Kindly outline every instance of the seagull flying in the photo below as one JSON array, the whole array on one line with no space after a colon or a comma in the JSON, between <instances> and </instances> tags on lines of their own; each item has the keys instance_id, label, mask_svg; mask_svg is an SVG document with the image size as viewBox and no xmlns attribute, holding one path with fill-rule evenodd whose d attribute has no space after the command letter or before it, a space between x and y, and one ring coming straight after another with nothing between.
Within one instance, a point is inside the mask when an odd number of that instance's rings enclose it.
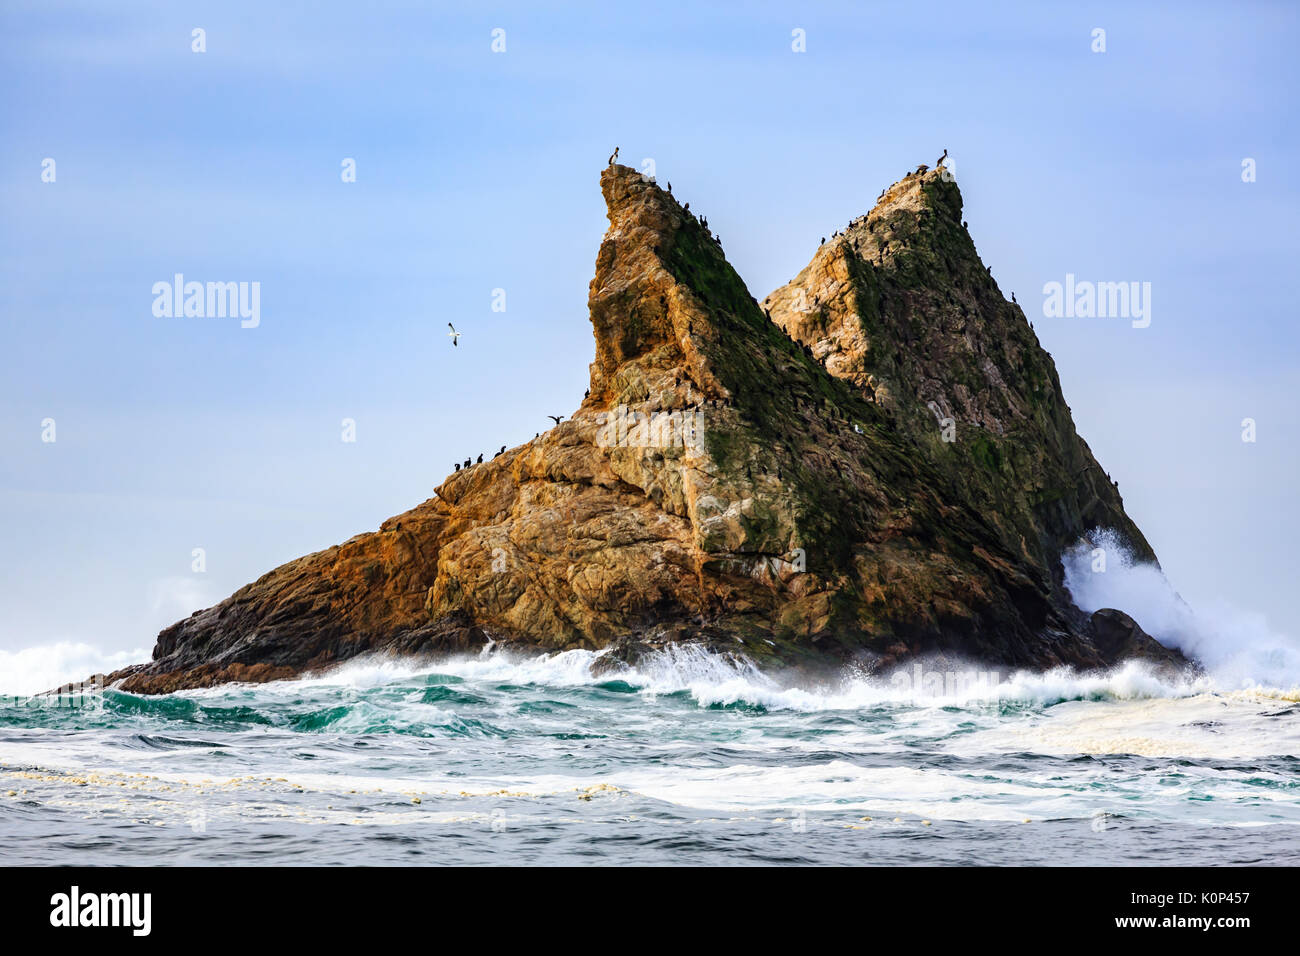
<instances>
[{"instance_id":1,"label":"seagull flying","mask_svg":"<svg viewBox=\"0 0 1300 956\"><path fill-rule=\"evenodd\" d=\"M452 338L453 342L453 346L458 346L458 340L461 334L455 329L453 324L449 322L448 326L450 330L448 336Z\"/></svg>"}]
</instances>

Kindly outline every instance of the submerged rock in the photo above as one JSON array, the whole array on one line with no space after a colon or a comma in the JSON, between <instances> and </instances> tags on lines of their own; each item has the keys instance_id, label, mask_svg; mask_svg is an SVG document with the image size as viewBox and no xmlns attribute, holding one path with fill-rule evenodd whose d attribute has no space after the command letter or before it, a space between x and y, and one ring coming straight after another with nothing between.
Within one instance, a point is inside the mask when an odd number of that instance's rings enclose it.
<instances>
[{"instance_id":1,"label":"submerged rock","mask_svg":"<svg viewBox=\"0 0 1300 956\"><path fill-rule=\"evenodd\" d=\"M1143 560L1155 557L1073 424L1052 362L1021 312L1000 294L961 221L961 193L939 170L909 176L888 190L874 209L817 251L806 269L759 306L707 230L668 193L629 167L611 166L600 176L610 224L599 251L588 303L596 342L589 394L572 416L538 438L448 476L432 498L369 533L289 563L160 633L152 662L109 675L128 691L147 692L289 677L374 651L429 655L480 648L490 642L530 649L611 648L610 665L671 642L694 641L765 664L817 666L853 661L871 670L923 653L946 653L1017 666L1101 666L1158 649L1078 610L1064 588L1060 554L1094 528L1114 529Z\"/></svg>"},{"instance_id":2,"label":"submerged rock","mask_svg":"<svg viewBox=\"0 0 1300 956\"><path fill-rule=\"evenodd\" d=\"M1150 664L1159 673L1165 676L1188 670L1188 662L1179 651L1166 647L1144 631L1129 615L1116 609L1105 608L1092 613L1089 623L1089 631L1092 642L1105 662L1112 665L1127 660L1139 660ZM1189 670L1200 671L1199 665Z\"/></svg>"}]
</instances>

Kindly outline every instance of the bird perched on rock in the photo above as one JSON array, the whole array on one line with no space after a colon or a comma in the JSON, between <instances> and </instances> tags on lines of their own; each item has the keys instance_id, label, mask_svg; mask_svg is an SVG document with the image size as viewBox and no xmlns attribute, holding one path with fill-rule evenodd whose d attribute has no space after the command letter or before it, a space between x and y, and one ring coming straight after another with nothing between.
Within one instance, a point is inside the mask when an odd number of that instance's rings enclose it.
<instances>
[{"instance_id":1,"label":"bird perched on rock","mask_svg":"<svg viewBox=\"0 0 1300 956\"><path fill-rule=\"evenodd\" d=\"M492 457L498 457L505 452L506 447L504 444L497 453Z\"/></svg>"},{"instance_id":2,"label":"bird perched on rock","mask_svg":"<svg viewBox=\"0 0 1300 956\"><path fill-rule=\"evenodd\" d=\"M483 461L483 455L484 454L480 453L477 458L476 464L477 463L482 463Z\"/></svg>"},{"instance_id":3,"label":"bird perched on rock","mask_svg":"<svg viewBox=\"0 0 1300 956\"><path fill-rule=\"evenodd\" d=\"M614 151L609 158L608 165L612 166L616 161L619 155L619 149L617 145Z\"/></svg>"},{"instance_id":4,"label":"bird perched on rock","mask_svg":"<svg viewBox=\"0 0 1300 956\"><path fill-rule=\"evenodd\" d=\"M922 164L917 168L916 173L918 175L922 174L928 171L929 166Z\"/></svg>"},{"instance_id":5,"label":"bird perched on rock","mask_svg":"<svg viewBox=\"0 0 1300 956\"><path fill-rule=\"evenodd\" d=\"M943 166L944 162L945 162L948 155L948 150L945 148L941 157L937 160L935 164L936 168Z\"/></svg>"},{"instance_id":6,"label":"bird perched on rock","mask_svg":"<svg viewBox=\"0 0 1300 956\"><path fill-rule=\"evenodd\" d=\"M455 329L453 324L449 322L448 324L449 330L448 336L452 338L454 347L458 345L458 340L461 334Z\"/></svg>"},{"instance_id":7,"label":"bird perched on rock","mask_svg":"<svg viewBox=\"0 0 1300 956\"><path fill-rule=\"evenodd\" d=\"M555 423L558 426L561 422L565 416L561 415L561 416L548 415L547 417L551 418Z\"/></svg>"},{"instance_id":8,"label":"bird perched on rock","mask_svg":"<svg viewBox=\"0 0 1300 956\"><path fill-rule=\"evenodd\" d=\"M458 462L454 464L454 469L457 473L461 468L461 464Z\"/></svg>"}]
</instances>

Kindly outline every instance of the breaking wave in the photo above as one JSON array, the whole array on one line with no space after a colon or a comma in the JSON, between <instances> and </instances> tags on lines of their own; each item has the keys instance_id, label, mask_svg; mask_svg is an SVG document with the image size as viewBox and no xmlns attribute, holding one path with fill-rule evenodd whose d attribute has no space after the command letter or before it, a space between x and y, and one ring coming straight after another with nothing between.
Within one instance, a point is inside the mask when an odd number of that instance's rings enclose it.
<instances>
[{"instance_id":1,"label":"breaking wave","mask_svg":"<svg viewBox=\"0 0 1300 956\"><path fill-rule=\"evenodd\" d=\"M1132 700L1196 695L1214 689L1206 680L1170 681L1135 661L1104 674L1082 674L1065 667L1043 672L932 667L920 661L881 678L846 672L836 679L814 683L793 675L767 673L740 654L719 654L700 645L684 644L646 654L636 666L596 668L604 652L574 650L538 655L487 648L481 653L426 663L381 656L361 658L316 676L261 685L260 693L293 696L308 688L345 688L349 694L436 677L457 679L496 687L591 688L649 698L686 699L703 708L749 707L777 711L853 711L884 707L974 708L999 710L1046 707L1069 700ZM184 692L193 697L221 696L222 687Z\"/></svg>"},{"instance_id":2,"label":"breaking wave","mask_svg":"<svg viewBox=\"0 0 1300 956\"><path fill-rule=\"evenodd\" d=\"M1091 535L1091 543L1081 543L1064 554L1065 583L1077 605L1088 613L1106 607L1124 610L1151 635L1201 662L1218 690L1265 688L1288 690L1300 687L1300 646L1294 640L1273 630L1261 614L1244 611L1219 601L1196 612L1179 596L1157 565L1138 561L1122 537L1111 531L1099 531Z\"/></svg>"},{"instance_id":3,"label":"breaking wave","mask_svg":"<svg viewBox=\"0 0 1300 956\"><path fill-rule=\"evenodd\" d=\"M349 695L435 676L501 686L572 688L592 687L650 698L680 698L705 708L747 707L807 712L848 711L879 707L1040 708L1071 700L1138 700L1248 691L1289 700L1300 698L1300 646L1269 627L1263 617L1219 604L1197 614L1182 600L1157 566L1139 562L1117 533L1098 532L1063 556L1066 587L1085 612L1113 606L1130 614L1148 633L1204 663L1205 675L1179 680L1159 675L1139 661L1103 673L1081 673L1065 667L1041 673L917 660L881 677L847 669L833 679L820 680L764 671L741 653L719 653L689 642L648 653L632 667L602 661L603 651L576 650L529 655L491 646L480 653L427 663L379 654L358 658L324 673L259 686L259 695L290 698L310 689L346 688ZM30 694L147 658L144 651L104 654L85 644L65 643L0 653L0 694ZM183 692L184 697L201 699L225 694L221 687Z\"/></svg>"}]
</instances>

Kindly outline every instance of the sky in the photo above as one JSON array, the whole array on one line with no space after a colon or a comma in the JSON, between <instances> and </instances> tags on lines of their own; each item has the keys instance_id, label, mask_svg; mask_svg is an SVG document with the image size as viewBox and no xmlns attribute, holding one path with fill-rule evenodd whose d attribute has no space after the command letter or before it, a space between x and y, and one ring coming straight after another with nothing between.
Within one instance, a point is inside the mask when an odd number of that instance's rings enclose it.
<instances>
[{"instance_id":1,"label":"sky","mask_svg":"<svg viewBox=\"0 0 1300 956\"><path fill-rule=\"evenodd\" d=\"M948 149L977 249L1008 297L1014 291L1055 360L1077 425L1159 555L1170 581L1192 606L1225 602L1300 637L1295 597L1300 346L1294 291L1300 189L1287 164L1296 154L1299 18L1295 4L782 3L524 4L173 2L4 2L0 22L0 668L41 647L87 647L117 663L147 654L158 630L294 557L338 543L428 498L456 461L526 440L580 403L594 349L585 300L606 221L597 178L615 144L629 166L646 162L721 235L728 257L759 300L806 265L821 238L868 209L882 188ZM1066 279L1151 283L1151 322L1043 315L1043 287ZM153 286L180 273L188 280L259 283L259 318L155 316ZM1255 442L1242 441L1244 418L1255 420Z\"/></svg>"}]
</instances>

